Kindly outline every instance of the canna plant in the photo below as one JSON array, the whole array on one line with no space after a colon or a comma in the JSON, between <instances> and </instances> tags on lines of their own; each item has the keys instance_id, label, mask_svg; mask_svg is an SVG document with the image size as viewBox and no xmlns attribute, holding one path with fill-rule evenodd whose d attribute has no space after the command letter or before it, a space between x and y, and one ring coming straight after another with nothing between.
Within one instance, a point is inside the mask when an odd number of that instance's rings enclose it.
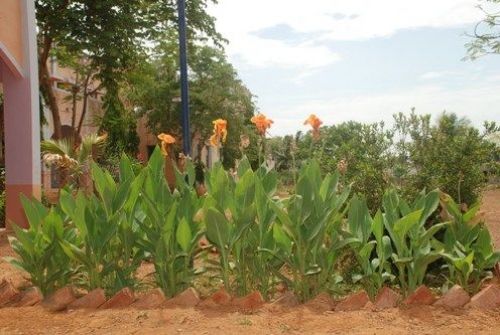
<instances>
[{"instance_id":1,"label":"canna plant","mask_svg":"<svg viewBox=\"0 0 500 335\"><path fill-rule=\"evenodd\" d=\"M397 269L397 277L402 291L405 295L414 291L418 286L422 284L427 273L427 269L429 265L442 257L441 255L443 250L440 244L433 236L448 224L447 222L434 224L427 230L425 225L430 216L435 212L439 203L439 192L436 190L429 193L421 192L411 206L399 197L394 189L387 191L383 198L384 216L384 225L390 236L394 249L391 258Z\"/></svg>"},{"instance_id":2,"label":"canna plant","mask_svg":"<svg viewBox=\"0 0 500 335\"><path fill-rule=\"evenodd\" d=\"M209 174L207 179L209 195L206 200L205 221L207 232L207 237L211 243L215 245L220 255L219 265L223 282L227 290L235 291L240 295L244 295L253 290L258 290L265 296L269 296L273 283L273 267L280 267L272 256L260 251L266 249L274 249L275 244L272 234L272 225L275 215L270 205L271 199L277 184L277 176L262 166L255 173L251 168L248 161L245 157L239 164L236 178L229 176L220 165L215 166ZM235 289L234 289L230 277L234 277Z\"/></svg>"},{"instance_id":3,"label":"canna plant","mask_svg":"<svg viewBox=\"0 0 500 335\"><path fill-rule=\"evenodd\" d=\"M484 279L491 278L492 274L491 270L500 260L500 252L494 250L489 232L482 221L479 215L479 203L473 205L467 211L462 212L458 204L447 194L441 193L441 205L444 211L443 214L452 221L448 226L444 235L443 244L445 250L443 254L449 274L448 279L452 283L461 285L465 289L473 293L478 290Z\"/></svg>"},{"instance_id":4,"label":"canna plant","mask_svg":"<svg viewBox=\"0 0 500 335\"><path fill-rule=\"evenodd\" d=\"M200 251L198 243L204 232L200 224L194 221L194 217L202 205L203 199L198 197L193 187L194 181L194 168L191 162L187 161L185 174L176 169L176 189L171 192L164 174L165 161L157 147L145 168L146 174L141 199L140 228L144 232L139 242L142 250L152 259L155 267L155 281L167 297L172 297L189 286L196 272L193 265L194 259Z\"/></svg>"},{"instance_id":5,"label":"canna plant","mask_svg":"<svg viewBox=\"0 0 500 335\"><path fill-rule=\"evenodd\" d=\"M60 240L74 241L76 237L74 230L66 228L61 214L59 208L54 207L50 209L45 208L42 203L36 200L31 200L22 195L21 200L29 225L29 229L24 229L14 225L13 226L15 237L9 237L10 243L18 258L8 257L6 258L11 264L18 268L27 272L33 285L39 288L43 295L47 295L59 288L64 286L70 282L72 274L70 260L68 256L64 253L59 244Z\"/></svg>"},{"instance_id":6,"label":"canna plant","mask_svg":"<svg viewBox=\"0 0 500 335\"><path fill-rule=\"evenodd\" d=\"M266 166L262 164L255 174L255 196L254 200L256 208L255 224L250 225L249 229L244 238L250 247L249 250L248 264L251 275L249 278L251 288L259 290L264 297L269 297L276 282L276 278L275 273L282 267L282 262L265 250L276 250L277 246L273 234L273 228L276 217L276 214L272 205L274 200L272 199L276 191L278 180L277 174L273 171L268 170ZM249 161L245 157L244 164L240 164L239 174L241 175L243 170L244 165L246 165L246 170L251 170ZM257 252L255 252L255 246L257 246Z\"/></svg>"},{"instance_id":7,"label":"canna plant","mask_svg":"<svg viewBox=\"0 0 500 335\"><path fill-rule=\"evenodd\" d=\"M339 175L327 175L323 180L321 176L319 164L316 160L312 160L301 169L295 189L295 194L288 198L272 204L277 216L277 223L273 228L273 235L278 247L277 251L268 251L284 263L286 271L290 271L289 277L280 273L280 276L293 291L301 301L305 301L319 293L330 288L338 282L338 278L335 274L335 264L340 251L348 242L341 239L339 231L341 223L347 209L346 202L351 189L347 187L341 190L338 183Z\"/></svg>"},{"instance_id":8,"label":"canna plant","mask_svg":"<svg viewBox=\"0 0 500 335\"><path fill-rule=\"evenodd\" d=\"M394 275L392 274L390 258L392 254L392 247L390 237L384 234L384 218L381 211L378 211L372 219L365 199L356 195L350 201L347 223L347 230L345 234L361 268L362 273L353 275L353 282L361 282L369 295L373 298L384 284L394 280ZM375 257L371 256L375 248ZM373 234L374 239L371 238Z\"/></svg>"},{"instance_id":9,"label":"canna plant","mask_svg":"<svg viewBox=\"0 0 500 335\"><path fill-rule=\"evenodd\" d=\"M77 231L78 238L76 242L65 240L60 241L60 245L69 257L78 264L79 284L87 289L104 288L110 295L125 287L132 287L136 285L135 273L144 257L143 251L137 247L140 234L139 227L137 223L137 213L138 199L145 175L144 171L136 176L133 172L132 163L124 154L120 163L120 179L118 183L114 181L109 172L102 170L97 164L92 164L92 177L95 184L96 194L86 195L80 190L75 197L67 191L60 192L60 205L64 213L69 217Z\"/></svg>"}]
</instances>

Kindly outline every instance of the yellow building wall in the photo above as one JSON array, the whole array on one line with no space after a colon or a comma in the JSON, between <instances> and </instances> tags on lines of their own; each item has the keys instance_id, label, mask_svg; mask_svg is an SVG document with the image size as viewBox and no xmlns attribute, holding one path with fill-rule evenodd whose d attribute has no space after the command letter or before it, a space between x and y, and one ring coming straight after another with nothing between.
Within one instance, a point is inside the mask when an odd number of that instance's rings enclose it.
<instances>
[{"instance_id":1,"label":"yellow building wall","mask_svg":"<svg viewBox=\"0 0 500 335\"><path fill-rule=\"evenodd\" d=\"M0 0L0 41L6 49L10 56L14 58L18 65L22 66L24 61L23 56L22 25L22 14L21 1L17 0Z\"/></svg>"}]
</instances>

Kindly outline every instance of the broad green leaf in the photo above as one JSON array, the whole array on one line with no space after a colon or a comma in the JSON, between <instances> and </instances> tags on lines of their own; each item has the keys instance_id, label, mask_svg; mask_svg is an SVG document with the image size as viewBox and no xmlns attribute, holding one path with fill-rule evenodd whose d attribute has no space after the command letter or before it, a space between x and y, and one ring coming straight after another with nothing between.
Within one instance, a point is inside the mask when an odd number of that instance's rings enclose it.
<instances>
[{"instance_id":1,"label":"broad green leaf","mask_svg":"<svg viewBox=\"0 0 500 335\"><path fill-rule=\"evenodd\" d=\"M226 249L229 245L231 237L231 231L229 225L229 223L223 214L220 213L217 209L213 208L208 208L205 212L205 217L207 238L213 243L222 249Z\"/></svg>"},{"instance_id":2,"label":"broad green leaf","mask_svg":"<svg viewBox=\"0 0 500 335\"><path fill-rule=\"evenodd\" d=\"M394 232L398 235L399 239L398 243L403 243L402 239L403 239L411 228L419 224L419 220L422 214L422 210L417 210L403 217L395 222L394 227Z\"/></svg>"},{"instance_id":3,"label":"broad green leaf","mask_svg":"<svg viewBox=\"0 0 500 335\"><path fill-rule=\"evenodd\" d=\"M176 239L179 244L184 252L188 252L190 248L190 246L192 238L192 233L189 225L185 218L182 218L177 228L176 237Z\"/></svg>"},{"instance_id":4,"label":"broad green leaf","mask_svg":"<svg viewBox=\"0 0 500 335\"><path fill-rule=\"evenodd\" d=\"M291 241L280 226L280 225L275 224L274 226L273 224L273 237L276 242L287 254L291 254L292 243Z\"/></svg>"}]
</instances>

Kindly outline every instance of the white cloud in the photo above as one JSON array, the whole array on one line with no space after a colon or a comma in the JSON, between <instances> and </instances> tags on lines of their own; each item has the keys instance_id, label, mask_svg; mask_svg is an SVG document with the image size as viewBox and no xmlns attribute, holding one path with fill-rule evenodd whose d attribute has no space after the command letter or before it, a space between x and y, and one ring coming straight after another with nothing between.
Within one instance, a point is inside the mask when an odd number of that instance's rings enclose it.
<instances>
[{"instance_id":1,"label":"white cloud","mask_svg":"<svg viewBox=\"0 0 500 335\"><path fill-rule=\"evenodd\" d=\"M455 71L431 71L422 74L419 77L420 80L432 80L450 77L456 77L461 75L461 74Z\"/></svg>"},{"instance_id":2,"label":"white cloud","mask_svg":"<svg viewBox=\"0 0 500 335\"><path fill-rule=\"evenodd\" d=\"M274 119L275 123L271 132L272 135L281 135L294 133L298 130L308 130L302 124L309 114L314 113L320 117L327 125L353 120L363 122L374 122L383 121L392 125L392 115L399 112L409 112L411 108L415 107L417 113L438 115L445 110L469 118L477 126L481 126L484 120L491 120L500 121L499 116L500 97L497 93L500 89L500 83L496 81L495 85L474 87L459 89L448 89L438 86L427 85L403 91L396 91L384 94L369 94L320 100L309 100L291 107L269 112L269 116ZM262 111L266 113L265 105Z\"/></svg>"},{"instance_id":3,"label":"white cloud","mask_svg":"<svg viewBox=\"0 0 500 335\"><path fill-rule=\"evenodd\" d=\"M259 38L249 34L245 34L240 37L232 41L228 49L233 56L238 56L249 65L256 67L270 67L268 66L290 68L299 67L309 69L323 67L331 64L339 60L340 56L324 46L305 43L294 45L290 45L282 41Z\"/></svg>"},{"instance_id":4,"label":"white cloud","mask_svg":"<svg viewBox=\"0 0 500 335\"><path fill-rule=\"evenodd\" d=\"M331 40L358 40L389 36L402 29L413 29L423 27L451 27L478 21L482 16L481 12L476 8L477 0L360 0L221 0L219 4L210 7L210 12L217 17L217 28L230 42L228 49L230 56L238 56L248 64L261 67L272 66L317 68L325 66L339 60L339 56L325 44ZM285 41L260 37L256 36L255 32L278 25L286 25L298 33L307 33L315 36L306 43Z\"/></svg>"}]
</instances>

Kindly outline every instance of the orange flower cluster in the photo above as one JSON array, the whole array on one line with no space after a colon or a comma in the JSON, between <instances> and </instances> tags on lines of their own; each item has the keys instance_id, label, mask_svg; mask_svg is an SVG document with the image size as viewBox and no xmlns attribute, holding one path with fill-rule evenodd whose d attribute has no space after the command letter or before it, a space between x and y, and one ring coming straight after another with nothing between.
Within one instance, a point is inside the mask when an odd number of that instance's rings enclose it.
<instances>
[{"instance_id":1,"label":"orange flower cluster","mask_svg":"<svg viewBox=\"0 0 500 335\"><path fill-rule=\"evenodd\" d=\"M309 125L312 127L313 137L314 139L318 139L320 135L320 128L323 123L315 114L311 114L308 118L304 123L304 125Z\"/></svg>"},{"instance_id":2,"label":"orange flower cluster","mask_svg":"<svg viewBox=\"0 0 500 335\"><path fill-rule=\"evenodd\" d=\"M227 136L227 121L223 119L218 119L214 121L213 122L214 127L213 131L213 135L210 138L210 144L214 147L219 147L219 146L221 142L225 143Z\"/></svg>"},{"instance_id":3,"label":"orange flower cluster","mask_svg":"<svg viewBox=\"0 0 500 335\"><path fill-rule=\"evenodd\" d=\"M269 119L264 115L259 113L259 114L251 118L251 122L255 124L256 127L258 132L261 136L265 136L267 129L269 129L274 122L270 119Z\"/></svg>"},{"instance_id":4,"label":"orange flower cluster","mask_svg":"<svg viewBox=\"0 0 500 335\"><path fill-rule=\"evenodd\" d=\"M162 133L157 136L158 138L161 142L161 150L162 154L166 157L168 156L168 152L169 146L175 143L176 141L174 137L168 134Z\"/></svg>"}]
</instances>

